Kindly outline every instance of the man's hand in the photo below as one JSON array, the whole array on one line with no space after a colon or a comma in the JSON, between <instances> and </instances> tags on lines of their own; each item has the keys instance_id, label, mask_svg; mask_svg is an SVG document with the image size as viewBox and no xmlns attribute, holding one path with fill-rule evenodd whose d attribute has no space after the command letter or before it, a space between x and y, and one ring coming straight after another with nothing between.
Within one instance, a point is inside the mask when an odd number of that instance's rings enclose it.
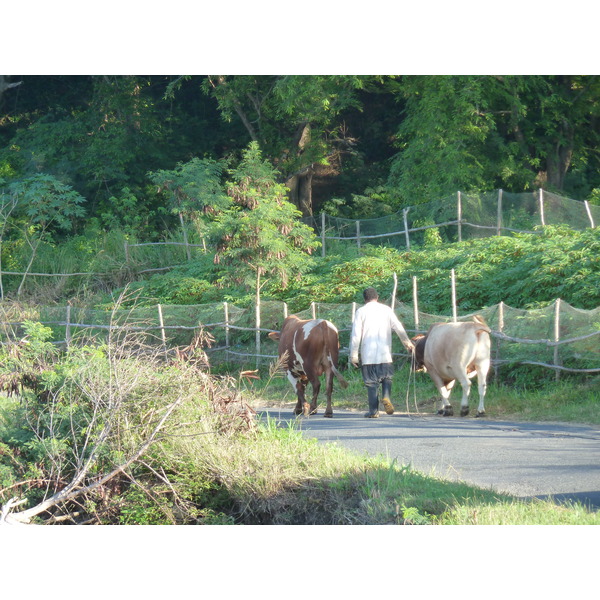
<instances>
[{"instance_id":1,"label":"man's hand","mask_svg":"<svg viewBox=\"0 0 600 600\"><path fill-rule=\"evenodd\" d=\"M405 346L408 351L412 353L414 353L415 349L415 346L413 342L411 341L409 341Z\"/></svg>"},{"instance_id":2,"label":"man's hand","mask_svg":"<svg viewBox=\"0 0 600 600\"><path fill-rule=\"evenodd\" d=\"M359 368L359 364L358 359L351 359L351 363L353 367L358 368Z\"/></svg>"}]
</instances>

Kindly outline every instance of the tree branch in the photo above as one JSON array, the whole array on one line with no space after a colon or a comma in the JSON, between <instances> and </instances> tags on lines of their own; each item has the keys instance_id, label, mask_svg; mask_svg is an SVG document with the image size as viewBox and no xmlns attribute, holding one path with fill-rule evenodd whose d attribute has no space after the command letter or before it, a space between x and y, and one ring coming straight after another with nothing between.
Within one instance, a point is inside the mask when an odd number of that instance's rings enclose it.
<instances>
[{"instance_id":1,"label":"tree branch","mask_svg":"<svg viewBox=\"0 0 600 600\"><path fill-rule=\"evenodd\" d=\"M32 518L48 510L57 504L71 500L82 494L90 492L103 485L118 474L123 472L133 463L141 457L155 440L168 418L184 397L179 397L176 401L169 405L165 413L148 438L129 459L95 482L82 487L77 487L84 478L89 470L95 457L95 452L90 458L69 484L62 490L46 500L29 509L14 513L11 509L26 501L13 498L3 507L0 519L0 524L29 524Z\"/></svg>"}]
</instances>

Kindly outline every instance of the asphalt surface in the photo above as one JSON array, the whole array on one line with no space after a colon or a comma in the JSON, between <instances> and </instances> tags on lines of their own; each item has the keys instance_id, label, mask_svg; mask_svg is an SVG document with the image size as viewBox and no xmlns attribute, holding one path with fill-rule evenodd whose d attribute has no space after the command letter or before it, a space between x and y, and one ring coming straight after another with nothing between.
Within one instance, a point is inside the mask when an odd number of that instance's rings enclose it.
<instances>
[{"instance_id":1,"label":"asphalt surface","mask_svg":"<svg viewBox=\"0 0 600 600\"><path fill-rule=\"evenodd\" d=\"M362 412L334 409L334 417L330 419L323 418L323 412L308 418L294 416L291 408L258 408L259 413L277 420L283 425L292 419L303 433L324 442L335 442L353 451L373 456L382 455L396 460L400 464L409 464L418 471L447 480L460 481L522 498L546 498L557 502L577 501L594 510L600 509L600 428L568 424L511 422L469 417L444 417L435 415L396 413L390 416L382 412L379 419L365 419Z\"/></svg>"}]
</instances>

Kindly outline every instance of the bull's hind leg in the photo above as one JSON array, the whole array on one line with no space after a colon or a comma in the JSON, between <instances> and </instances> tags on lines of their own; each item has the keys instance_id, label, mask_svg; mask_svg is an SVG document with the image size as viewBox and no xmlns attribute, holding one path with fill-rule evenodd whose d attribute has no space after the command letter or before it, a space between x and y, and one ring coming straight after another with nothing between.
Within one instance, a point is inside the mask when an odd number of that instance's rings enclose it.
<instances>
[{"instance_id":1,"label":"bull's hind leg","mask_svg":"<svg viewBox=\"0 0 600 600\"><path fill-rule=\"evenodd\" d=\"M333 417L332 402L333 383L334 375L332 370L326 373L326 400L327 402L324 417L331 418Z\"/></svg>"},{"instance_id":2,"label":"bull's hind leg","mask_svg":"<svg viewBox=\"0 0 600 600\"><path fill-rule=\"evenodd\" d=\"M479 404L477 413L476 417L485 416L485 411L484 400L486 392L487 386L487 382L486 380L490 365L490 360L479 361L480 362L476 369L477 371L478 390L479 396Z\"/></svg>"},{"instance_id":3,"label":"bull's hind leg","mask_svg":"<svg viewBox=\"0 0 600 600\"><path fill-rule=\"evenodd\" d=\"M437 413L438 415L449 416L453 416L453 408L449 401L451 390L454 384L454 380L453 380L446 384L444 382L438 375L430 371L430 375L442 397L441 402L441 406Z\"/></svg>"},{"instance_id":4,"label":"bull's hind leg","mask_svg":"<svg viewBox=\"0 0 600 600\"><path fill-rule=\"evenodd\" d=\"M308 410L307 415L309 414L312 415L317 414L317 399L320 389L321 384L319 377L314 377L310 379L312 387L313 394L309 407L305 401L305 410Z\"/></svg>"},{"instance_id":5,"label":"bull's hind leg","mask_svg":"<svg viewBox=\"0 0 600 600\"><path fill-rule=\"evenodd\" d=\"M461 372L459 379L462 389L463 394L461 401L461 411L460 413L461 417L469 415L469 399L471 383L469 379L466 375L466 373L462 374Z\"/></svg>"},{"instance_id":6,"label":"bull's hind leg","mask_svg":"<svg viewBox=\"0 0 600 600\"><path fill-rule=\"evenodd\" d=\"M305 394L304 391L304 386L301 380L293 375L291 371L287 370L287 375L288 379L294 388L296 392L297 398L297 402L293 412L297 415L303 414L303 407Z\"/></svg>"}]
</instances>

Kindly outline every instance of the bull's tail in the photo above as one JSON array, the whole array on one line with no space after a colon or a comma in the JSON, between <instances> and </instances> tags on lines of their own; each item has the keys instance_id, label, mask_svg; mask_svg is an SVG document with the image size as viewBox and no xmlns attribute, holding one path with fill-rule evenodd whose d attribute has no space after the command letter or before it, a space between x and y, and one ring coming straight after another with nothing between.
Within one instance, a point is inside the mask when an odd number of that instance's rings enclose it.
<instances>
[{"instance_id":1,"label":"bull's tail","mask_svg":"<svg viewBox=\"0 0 600 600\"><path fill-rule=\"evenodd\" d=\"M349 385L347 381L341 374L337 368L337 355L339 351L339 339L337 330L333 324L327 321L325 324L326 325L324 338L326 354L333 373L336 377L343 389L346 389ZM336 362L333 361L331 349L330 327L335 333L335 338Z\"/></svg>"},{"instance_id":2,"label":"bull's tail","mask_svg":"<svg viewBox=\"0 0 600 600\"><path fill-rule=\"evenodd\" d=\"M479 325L476 330L476 334L483 331L487 332L488 334L492 332L490 328L485 321L480 315L476 315L473 317L473 321L478 325Z\"/></svg>"},{"instance_id":3,"label":"bull's tail","mask_svg":"<svg viewBox=\"0 0 600 600\"><path fill-rule=\"evenodd\" d=\"M347 381L341 374L336 367L335 367L332 362L332 370L334 374L338 380L340 384L343 389L346 389L349 385Z\"/></svg>"}]
</instances>

